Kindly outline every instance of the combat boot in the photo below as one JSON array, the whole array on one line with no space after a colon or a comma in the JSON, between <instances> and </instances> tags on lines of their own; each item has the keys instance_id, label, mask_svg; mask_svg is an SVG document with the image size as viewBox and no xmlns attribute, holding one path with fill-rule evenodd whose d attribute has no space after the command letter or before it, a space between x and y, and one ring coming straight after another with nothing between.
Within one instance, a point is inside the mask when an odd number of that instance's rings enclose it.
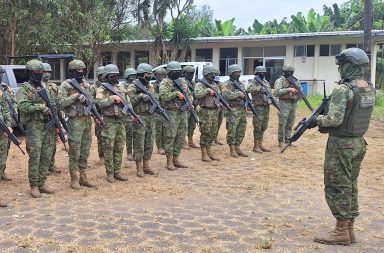
<instances>
[{"instance_id":1,"label":"combat boot","mask_svg":"<svg viewBox=\"0 0 384 253\"><path fill-rule=\"evenodd\" d=\"M334 230L332 231L315 236L314 241L318 243L330 245L342 245L347 246L351 245L351 239L349 231L349 225L350 221L348 220L339 220L336 222L336 226Z\"/></svg>"},{"instance_id":2,"label":"combat boot","mask_svg":"<svg viewBox=\"0 0 384 253\"><path fill-rule=\"evenodd\" d=\"M202 147L201 146L202 161L205 162L211 162L211 160L208 156L207 153L207 149Z\"/></svg>"},{"instance_id":3,"label":"combat boot","mask_svg":"<svg viewBox=\"0 0 384 253\"><path fill-rule=\"evenodd\" d=\"M165 153L164 149L160 148L159 148L157 153L161 155L165 155Z\"/></svg>"},{"instance_id":4,"label":"combat boot","mask_svg":"<svg viewBox=\"0 0 384 253\"><path fill-rule=\"evenodd\" d=\"M8 181L12 181L12 177L11 179L10 177L6 175L5 171L6 167L6 165L3 165L0 172L0 180Z\"/></svg>"},{"instance_id":5,"label":"combat boot","mask_svg":"<svg viewBox=\"0 0 384 253\"><path fill-rule=\"evenodd\" d=\"M230 156L235 158L239 158L239 156L236 151L235 148L235 146L233 145L229 145L230 149Z\"/></svg>"},{"instance_id":6,"label":"combat boot","mask_svg":"<svg viewBox=\"0 0 384 253\"><path fill-rule=\"evenodd\" d=\"M41 196L41 194L38 187L31 187L31 196L34 198L40 198Z\"/></svg>"},{"instance_id":7,"label":"combat boot","mask_svg":"<svg viewBox=\"0 0 384 253\"><path fill-rule=\"evenodd\" d=\"M41 186L43 187L39 187L39 189L40 193L53 194L56 192L52 189L46 186Z\"/></svg>"},{"instance_id":8,"label":"combat boot","mask_svg":"<svg viewBox=\"0 0 384 253\"><path fill-rule=\"evenodd\" d=\"M236 145L235 148L236 153L240 156L244 157L248 157L248 155L243 152L240 148L240 146Z\"/></svg>"},{"instance_id":9,"label":"combat boot","mask_svg":"<svg viewBox=\"0 0 384 253\"><path fill-rule=\"evenodd\" d=\"M61 170L57 169L55 165L54 165L50 166L50 167L48 171L54 174L60 174L61 172Z\"/></svg>"},{"instance_id":10,"label":"combat boot","mask_svg":"<svg viewBox=\"0 0 384 253\"><path fill-rule=\"evenodd\" d=\"M260 147L259 145L260 141L259 140L255 140L254 143L253 152L258 153L263 153L263 152Z\"/></svg>"},{"instance_id":11,"label":"combat boot","mask_svg":"<svg viewBox=\"0 0 384 253\"><path fill-rule=\"evenodd\" d=\"M130 161L135 161L133 159L133 155L130 153L127 154L127 159Z\"/></svg>"},{"instance_id":12,"label":"combat boot","mask_svg":"<svg viewBox=\"0 0 384 253\"><path fill-rule=\"evenodd\" d=\"M117 172L114 176L115 179L119 181L128 181L128 178L123 176L120 172L118 174Z\"/></svg>"},{"instance_id":13,"label":"combat boot","mask_svg":"<svg viewBox=\"0 0 384 253\"><path fill-rule=\"evenodd\" d=\"M278 146L281 148L284 148L286 144L284 143L286 142L280 141Z\"/></svg>"},{"instance_id":14,"label":"combat boot","mask_svg":"<svg viewBox=\"0 0 384 253\"><path fill-rule=\"evenodd\" d=\"M189 147L194 148L198 148L200 147L196 145L193 141L193 137L188 137L188 143Z\"/></svg>"},{"instance_id":15,"label":"combat boot","mask_svg":"<svg viewBox=\"0 0 384 253\"><path fill-rule=\"evenodd\" d=\"M0 207L7 207L7 203L2 200L0 200Z\"/></svg>"},{"instance_id":16,"label":"combat boot","mask_svg":"<svg viewBox=\"0 0 384 253\"><path fill-rule=\"evenodd\" d=\"M266 148L266 147L263 146L263 139L260 139L259 142L259 148L264 152L271 152L271 150Z\"/></svg>"},{"instance_id":17,"label":"combat boot","mask_svg":"<svg viewBox=\"0 0 384 253\"><path fill-rule=\"evenodd\" d=\"M99 163L101 166L105 165L105 162L104 157L99 157Z\"/></svg>"},{"instance_id":18,"label":"combat boot","mask_svg":"<svg viewBox=\"0 0 384 253\"><path fill-rule=\"evenodd\" d=\"M211 149L211 146L209 146L206 148L208 157L212 160L220 161L220 159L214 156L214 155Z\"/></svg>"},{"instance_id":19,"label":"combat boot","mask_svg":"<svg viewBox=\"0 0 384 253\"><path fill-rule=\"evenodd\" d=\"M214 141L215 144L220 145L224 145L224 143L220 142L217 137Z\"/></svg>"},{"instance_id":20,"label":"combat boot","mask_svg":"<svg viewBox=\"0 0 384 253\"><path fill-rule=\"evenodd\" d=\"M83 186L91 188L97 188L96 185L93 184L89 182L87 178L86 171L84 170L80 170L80 178L79 183L82 187Z\"/></svg>"},{"instance_id":21,"label":"combat boot","mask_svg":"<svg viewBox=\"0 0 384 253\"><path fill-rule=\"evenodd\" d=\"M167 169L172 171L176 170L176 168L173 163L173 155L166 154L167 162Z\"/></svg>"},{"instance_id":22,"label":"combat boot","mask_svg":"<svg viewBox=\"0 0 384 253\"><path fill-rule=\"evenodd\" d=\"M175 167L180 168L187 168L189 167L185 165L179 161L179 156L173 156L173 163Z\"/></svg>"},{"instance_id":23,"label":"combat boot","mask_svg":"<svg viewBox=\"0 0 384 253\"><path fill-rule=\"evenodd\" d=\"M110 183L114 183L116 181L114 175L112 174L108 174L107 177L107 181Z\"/></svg>"},{"instance_id":24,"label":"combat boot","mask_svg":"<svg viewBox=\"0 0 384 253\"><path fill-rule=\"evenodd\" d=\"M142 161L136 161L136 167L137 173L137 177L143 178L145 176L144 173L143 168Z\"/></svg>"},{"instance_id":25,"label":"combat boot","mask_svg":"<svg viewBox=\"0 0 384 253\"><path fill-rule=\"evenodd\" d=\"M356 239L354 231L354 219L350 219L349 226L349 232L351 240L351 242L352 244L357 242Z\"/></svg>"},{"instance_id":26,"label":"combat boot","mask_svg":"<svg viewBox=\"0 0 384 253\"><path fill-rule=\"evenodd\" d=\"M187 141L185 141L183 147L183 149L190 150L190 146L188 145Z\"/></svg>"},{"instance_id":27,"label":"combat boot","mask_svg":"<svg viewBox=\"0 0 384 253\"><path fill-rule=\"evenodd\" d=\"M81 189L81 187L79 183L78 170L71 170L70 173L71 180L70 184L71 188L76 190Z\"/></svg>"},{"instance_id":28,"label":"combat boot","mask_svg":"<svg viewBox=\"0 0 384 253\"><path fill-rule=\"evenodd\" d=\"M144 174L156 175L158 174L157 171L156 171L150 167L149 162L149 160L143 160L143 168Z\"/></svg>"}]
</instances>

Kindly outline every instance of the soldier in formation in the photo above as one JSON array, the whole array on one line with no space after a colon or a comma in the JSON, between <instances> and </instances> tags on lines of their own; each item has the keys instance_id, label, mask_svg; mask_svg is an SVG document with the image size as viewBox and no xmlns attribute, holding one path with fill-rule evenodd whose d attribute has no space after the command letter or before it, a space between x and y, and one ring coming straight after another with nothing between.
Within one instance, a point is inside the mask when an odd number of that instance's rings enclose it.
<instances>
[{"instance_id":1,"label":"soldier in formation","mask_svg":"<svg viewBox=\"0 0 384 253\"><path fill-rule=\"evenodd\" d=\"M187 121L188 111L192 109L190 106L184 110L182 109L186 102L186 96L188 96L189 100L193 102L193 97L186 82L180 78L182 70L180 63L175 61L172 61L167 64L167 78L163 79L160 85L160 99L164 108L166 109L172 121L174 128L173 128L167 123L163 123L166 125L164 134L165 138L165 151L167 159L167 170L176 170L176 168L187 168L187 166L180 162L179 157L185 141ZM180 87L177 88L175 82L180 82Z\"/></svg>"},{"instance_id":2,"label":"soldier in formation","mask_svg":"<svg viewBox=\"0 0 384 253\"><path fill-rule=\"evenodd\" d=\"M257 153L270 152L270 150L263 146L263 141L264 133L268 126L269 116L269 110L270 112L268 97L265 96L265 89L268 89L271 93L269 82L265 78L266 72L266 68L262 66L257 66L254 71L256 75L260 77L264 84L264 86L258 83L255 79L251 79L247 88L247 92L249 92L252 96L252 102L255 109L257 113L257 117L253 114L253 123L254 131L253 129L254 143L253 152Z\"/></svg>"},{"instance_id":3,"label":"soldier in formation","mask_svg":"<svg viewBox=\"0 0 384 253\"><path fill-rule=\"evenodd\" d=\"M129 161L133 161L133 122L131 118L132 117L127 117L126 132L126 142L127 160L129 160L125 163L128 165ZM123 85L124 85L125 89L129 92L129 86L134 83L137 77L137 71L133 68L129 68L124 71L124 77L125 81Z\"/></svg>"},{"instance_id":4,"label":"soldier in formation","mask_svg":"<svg viewBox=\"0 0 384 253\"><path fill-rule=\"evenodd\" d=\"M69 167L71 180L70 185L72 189L78 190L83 186L93 188L97 187L88 180L86 171L88 164L88 159L90 152L92 137L91 133L92 123L92 119L90 114L86 109L86 101L93 102L92 95L91 86L84 78L84 74L86 67L83 61L79 60L72 60L68 66L70 79L66 80L60 85L59 92L59 99L61 108L65 113L68 118L67 126L68 124L69 162ZM79 90L75 88L79 86Z\"/></svg>"},{"instance_id":5,"label":"soldier in formation","mask_svg":"<svg viewBox=\"0 0 384 253\"><path fill-rule=\"evenodd\" d=\"M245 85L239 80L241 74L242 68L240 65L235 64L228 66L228 72L230 79L223 84L222 91L224 97L229 103L232 108L232 113L227 112L226 114L227 142L230 148L230 156L237 158L240 156L245 157L249 156L241 150L240 147L245 135L246 126L247 122L246 117L245 96L248 96L238 89L237 85L243 89L245 89Z\"/></svg>"},{"instance_id":6,"label":"soldier in formation","mask_svg":"<svg viewBox=\"0 0 384 253\"><path fill-rule=\"evenodd\" d=\"M121 168L122 158L125 142L126 134L125 130L127 117L122 111L123 107L121 105L123 101L131 107L131 104L127 92L124 85L120 84L118 79L119 75L119 71L117 66L113 64L107 64L104 68L102 77L106 80L106 83L101 85L97 90L96 95L96 101L98 106L101 110L103 117L103 119L106 125L101 132L102 140L104 147L104 153L105 165L107 176L107 180L109 183L113 183L117 180L122 181L126 181L129 179L121 174Z\"/></svg>"},{"instance_id":7,"label":"soldier in formation","mask_svg":"<svg viewBox=\"0 0 384 253\"><path fill-rule=\"evenodd\" d=\"M155 130L155 119L154 114L149 111L152 105L150 101L150 95L155 97L155 87L150 83L152 72L152 67L148 64L142 63L137 66L137 78L136 83L132 83L129 87L129 96L135 112L136 112L143 121L145 126L138 123L133 123L133 133L134 137L133 144L133 158L136 163L137 177L144 177L144 174L157 175L157 171L151 168L149 162L152 156ZM149 95L144 93L140 88L144 88ZM136 86L141 84L139 88Z\"/></svg>"},{"instance_id":8,"label":"soldier in formation","mask_svg":"<svg viewBox=\"0 0 384 253\"><path fill-rule=\"evenodd\" d=\"M164 120L159 114L155 115L155 122L156 120L155 127L155 141L158 152L158 154L165 155L164 147L165 143L164 134L165 129ZM157 97L159 98L160 89L159 91L161 81L166 77L166 70L163 68L157 68L155 72L155 76L156 80L154 83L154 87Z\"/></svg>"},{"instance_id":9,"label":"soldier in formation","mask_svg":"<svg viewBox=\"0 0 384 253\"><path fill-rule=\"evenodd\" d=\"M104 151L105 149L103 145L101 134L103 127L102 128L101 124L95 124L95 133L97 140L98 151L99 161L100 165L104 165ZM91 89L92 97L95 101L96 97L96 92L103 82L103 78L102 77L104 68L105 67L101 66L96 69L96 75L97 79L94 85L92 85ZM97 107L98 112L101 114L100 108Z\"/></svg>"},{"instance_id":10,"label":"soldier in formation","mask_svg":"<svg viewBox=\"0 0 384 253\"><path fill-rule=\"evenodd\" d=\"M296 115L297 103L300 99L298 92L294 87L292 87L287 78L292 77L294 73L295 69L292 65L286 65L282 67L283 75L275 81L274 87L275 89L275 96L278 97L281 110L278 116L278 139L279 147L284 147L286 143L288 143L291 134L295 119ZM296 86L301 87L299 81L295 78Z\"/></svg>"}]
</instances>

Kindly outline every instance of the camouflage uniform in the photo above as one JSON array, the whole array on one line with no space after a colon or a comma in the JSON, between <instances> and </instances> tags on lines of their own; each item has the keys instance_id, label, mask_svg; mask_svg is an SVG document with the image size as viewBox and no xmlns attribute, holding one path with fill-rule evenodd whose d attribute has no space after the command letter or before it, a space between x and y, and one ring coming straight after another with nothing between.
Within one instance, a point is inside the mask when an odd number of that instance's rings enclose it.
<instances>
[{"instance_id":1,"label":"camouflage uniform","mask_svg":"<svg viewBox=\"0 0 384 253\"><path fill-rule=\"evenodd\" d=\"M95 124L95 134L97 139L98 153L99 158L102 166L103 164L104 166L104 151L105 149L103 145L101 134L103 127L99 124ZM96 99L96 94L97 90L100 86L102 82L98 80L97 80L94 85L91 86L91 93L94 100ZM99 113L100 113L100 109L98 108Z\"/></svg>"},{"instance_id":2,"label":"camouflage uniform","mask_svg":"<svg viewBox=\"0 0 384 253\"><path fill-rule=\"evenodd\" d=\"M188 146L194 148L198 148L198 147L193 141L193 135L196 128L196 122L193 117L191 112L189 111L188 110L187 117L187 132L188 142ZM195 83L193 80L191 81L184 77L185 78L181 78L186 82L191 93L194 95ZM194 100L192 100L195 106L197 106L196 102L197 103L198 103L194 96ZM188 67L192 67L194 69L192 66L188 66ZM187 66L183 68L185 69Z\"/></svg>"},{"instance_id":3,"label":"camouflage uniform","mask_svg":"<svg viewBox=\"0 0 384 253\"><path fill-rule=\"evenodd\" d=\"M26 146L29 157L28 167L29 175L29 183L32 188L38 187L42 189L45 185L46 175L52 158L54 143L55 145L55 132L54 128L45 129L45 125L49 119L49 116L43 114L43 110L45 107L45 103L41 97L36 93L42 88L46 88L45 84L41 83L41 87L36 87L29 82L27 82L22 84L18 92L17 99L19 107L21 123L26 125ZM50 96L49 92L46 93Z\"/></svg>"},{"instance_id":4,"label":"camouflage uniform","mask_svg":"<svg viewBox=\"0 0 384 253\"><path fill-rule=\"evenodd\" d=\"M253 151L257 153L268 152L271 150L265 148L262 143L264 135L264 133L268 126L270 108L268 99L262 91L267 88L271 93L269 82L263 79L264 87L259 84L255 79L251 79L247 88L247 92L251 93L252 97L252 103L255 110L257 114L257 118L254 114L253 117L253 123L254 131L253 129L254 141L254 146Z\"/></svg>"},{"instance_id":5,"label":"camouflage uniform","mask_svg":"<svg viewBox=\"0 0 384 253\"><path fill-rule=\"evenodd\" d=\"M247 124L246 117L246 110L244 106L245 101L240 96L241 91L237 89L233 83L233 80L227 80L223 85L222 89L222 93L224 97L232 108L233 115L232 113L226 112L226 116L227 120L226 122L227 134L227 143L231 146L240 146L243 140L245 135L246 125ZM245 89L245 85L243 83L239 82L241 86Z\"/></svg>"},{"instance_id":6,"label":"camouflage uniform","mask_svg":"<svg viewBox=\"0 0 384 253\"><path fill-rule=\"evenodd\" d=\"M185 102L177 98L180 93L174 85L172 80L169 78L164 78L160 84L160 99L164 108L165 108L170 117L175 127L176 128L172 128L167 122L164 122L165 128L165 151L167 158L168 169L173 170L174 168L168 162L172 157L174 165L178 163L178 159L185 140L187 124L187 118L188 112L179 110ZM193 97L185 81L181 79L179 79L183 86L184 90L190 100L193 101Z\"/></svg>"},{"instance_id":7,"label":"camouflage uniform","mask_svg":"<svg viewBox=\"0 0 384 253\"><path fill-rule=\"evenodd\" d=\"M6 163L8 154L8 149L9 143L8 138L4 136L4 132L0 131L0 177L2 178L6 167ZM4 95L0 90L0 117L8 127L11 127L11 118L8 107L5 101L4 100Z\"/></svg>"},{"instance_id":8,"label":"camouflage uniform","mask_svg":"<svg viewBox=\"0 0 384 253\"><path fill-rule=\"evenodd\" d=\"M155 140L156 146L161 154L164 149L165 143L164 132L165 134L164 119L161 115L157 114L155 116ZM158 97L159 97L160 90L159 92L160 85L160 82L157 81L157 79L154 83L154 87L157 98Z\"/></svg>"},{"instance_id":9,"label":"camouflage uniform","mask_svg":"<svg viewBox=\"0 0 384 253\"><path fill-rule=\"evenodd\" d=\"M319 234L315 238L316 242L327 244L336 244L349 245L356 242L356 238L353 230L354 220L359 214L358 209L358 187L357 182L361 164L364 158L366 151L366 143L364 139L364 135L368 129L375 102L375 91L374 87L363 79L363 65L369 64L369 58L363 50L356 48L350 48L343 51L335 57L339 70L342 79L339 86L334 89L330 98L330 102L323 115L318 116L316 124L319 126L321 132L329 133L324 162L324 174L325 196L328 205L333 215L337 220L335 229L330 233Z\"/></svg>"},{"instance_id":10,"label":"camouflage uniform","mask_svg":"<svg viewBox=\"0 0 384 253\"><path fill-rule=\"evenodd\" d=\"M126 121L127 120L125 129L126 131L126 147L127 155L130 156L133 154L133 143L134 139L133 130L133 122L131 117L126 117ZM129 86L133 84L134 84L134 82L130 83L129 84L126 80L123 84L123 85L129 95L130 90ZM133 160L133 156L132 158L128 158L132 160Z\"/></svg>"},{"instance_id":11,"label":"camouflage uniform","mask_svg":"<svg viewBox=\"0 0 384 253\"><path fill-rule=\"evenodd\" d=\"M275 91L275 96L279 98L279 103L281 110L278 116L279 121L278 130L278 140L279 144L289 141L294 123L296 115L297 103L300 98L299 96L294 94L289 91L290 87L288 80L283 76L282 76L276 80L274 85ZM299 81L296 81L297 86L301 88Z\"/></svg>"}]
</instances>

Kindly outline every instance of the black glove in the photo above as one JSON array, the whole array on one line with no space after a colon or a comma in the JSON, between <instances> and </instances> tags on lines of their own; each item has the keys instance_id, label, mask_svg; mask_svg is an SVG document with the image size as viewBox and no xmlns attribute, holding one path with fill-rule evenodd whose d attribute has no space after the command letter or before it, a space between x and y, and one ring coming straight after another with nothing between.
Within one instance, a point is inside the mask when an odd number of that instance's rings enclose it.
<instances>
[{"instance_id":1,"label":"black glove","mask_svg":"<svg viewBox=\"0 0 384 253\"><path fill-rule=\"evenodd\" d=\"M309 129L313 128L317 126L317 116L316 118L314 117L312 118L310 118L308 122L308 129Z\"/></svg>"}]
</instances>

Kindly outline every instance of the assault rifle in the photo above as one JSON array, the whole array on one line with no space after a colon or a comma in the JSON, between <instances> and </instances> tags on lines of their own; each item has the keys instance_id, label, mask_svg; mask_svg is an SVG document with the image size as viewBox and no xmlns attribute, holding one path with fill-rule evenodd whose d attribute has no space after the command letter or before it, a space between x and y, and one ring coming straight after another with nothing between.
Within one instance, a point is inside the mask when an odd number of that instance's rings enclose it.
<instances>
[{"instance_id":1,"label":"assault rifle","mask_svg":"<svg viewBox=\"0 0 384 253\"><path fill-rule=\"evenodd\" d=\"M7 135L8 139L18 147L23 154L24 156L25 154L25 153L20 146L21 143L16 137L9 129L8 127L2 119L0 117L0 130Z\"/></svg>"},{"instance_id":2,"label":"assault rifle","mask_svg":"<svg viewBox=\"0 0 384 253\"><path fill-rule=\"evenodd\" d=\"M203 77L200 81L209 88L213 90L215 93L214 97L215 97L214 101L216 106L219 108L221 107L221 105L225 107L229 112L233 114L232 108L231 108L229 104L225 99L219 91L218 93L218 88L216 88L211 84L204 78Z\"/></svg>"},{"instance_id":3,"label":"assault rifle","mask_svg":"<svg viewBox=\"0 0 384 253\"><path fill-rule=\"evenodd\" d=\"M192 102L190 100L187 95L187 93L184 89L182 84L179 79L175 79L177 80L173 80L174 83L177 89L184 95L185 99L185 104L181 107L181 111L185 111L188 109L190 109L190 111L194 120L198 125L199 123L199 119L197 114L194 108L194 106Z\"/></svg>"},{"instance_id":4,"label":"assault rifle","mask_svg":"<svg viewBox=\"0 0 384 253\"><path fill-rule=\"evenodd\" d=\"M303 100L309 109L312 111L314 110L310 103L306 97L302 90L296 83L296 81L297 79L292 76L286 78L289 82L292 87L297 90L298 96L303 99Z\"/></svg>"},{"instance_id":5,"label":"assault rifle","mask_svg":"<svg viewBox=\"0 0 384 253\"><path fill-rule=\"evenodd\" d=\"M19 119L18 114L12 102L10 97L6 93L5 89L3 88L1 84L0 85L0 90L3 94L4 99L9 108L12 119L14 120L16 124L23 134L25 134L25 130Z\"/></svg>"},{"instance_id":6,"label":"assault rifle","mask_svg":"<svg viewBox=\"0 0 384 253\"><path fill-rule=\"evenodd\" d=\"M279 153L283 153L287 148L289 146L294 142L298 140L306 130L312 127L316 124L316 120L318 116L324 113L325 109L328 105L330 100L330 98L326 96L325 85L325 81L324 84L324 99L323 97L322 102L320 105L316 110L312 111L312 113L309 118L304 117L294 128L295 131L293 135L289 138L289 142L286 145Z\"/></svg>"},{"instance_id":7,"label":"assault rifle","mask_svg":"<svg viewBox=\"0 0 384 253\"><path fill-rule=\"evenodd\" d=\"M40 97L42 98L46 105L49 109L51 113L50 118L50 120L45 124L44 128L47 129L54 127L55 129L59 129L59 133L58 134L61 141L64 145L65 150L67 151L66 142L64 132L63 132L61 123L59 119L58 113L62 113L60 112L58 112L57 108L54 108L51 103L49 99L49 97L45 88L43 88L37 92Z\"/></svg>"},{"instance_id":8,"label":"assault rifle","mask_svg":"<svg viewBox=\"0 0 384 253\"><path fill-rule=\"evenodd\" d=\"M152 104L149 110L149 113L154 114L152 113L157 112L173 127L171 128L175 128L175 127L172 122L170 117L163 107L162 108L160 104L157 100L153 95L140 81L141 80L136 80L135 87L138 89L143 93L149 97L149 102Z\"/></svg>"},{"instance_id":9,"label":"assault rifle","mask_svg":"<svg viewBox=\"0 0 384 253\"><path fill-rule=\"evenodd\" d=\"M258 75L255 75L254 79L265 89L264 94L267 98L271 100L273 106L280 112L281 110L279 105L276 99L272 94L270 90L265 85L263 81Z\"/></svg>"},{"instance_id":10,"label":"assault rifle","mask_svg":"<svg viewBox=\"0 0 384 253\"><path fill-rule=\"evenodd\" d=\"M255 109L254 108L252 104L252 102L249 97L247 92L241 87L239 82L238 80L234 80L233 83L238 90L240 90L245 96L244 95L245 102L244 106L252 111L252 112L257 119L258 117L258 116Z\"/></svg>"},{"instance_id":11,"label":"assault rifle","mask_svg":"<svg viewBox=\"0 0 384 253\"><path fill-rule=\"evenodd\" d=\"M78 82L75 78L71 79L69 83L76 89L78 93L86 97L85 98L84 106L86 107L84 114L87 115L91 115L95 121L99 121L101 126L104 127L105 127L105 123L102 118L96 107L95 103L89 100L86 94L82 88L81 88L79 83Z\"/></svg>"},{"instance_id":12,"label":"assault rifle","mask_svg":"<svg viewBox=\"0 0 384 253\"><path fill-rule=\"evenodd\" d=\"M133 116L134 119L137 120L138 123L142 125L142 127L146 130L148 130L145 125L141 118L136 114L132 107L128 105L128 104L123 97L120 96L109 83L103 83L101 86L103 87L111 93L116 96L120 97L121 101L122 102L118 105L121 107L122 107L122 113L125 115L129 114L128 113Z\"/></svg>"}]
</instances>

